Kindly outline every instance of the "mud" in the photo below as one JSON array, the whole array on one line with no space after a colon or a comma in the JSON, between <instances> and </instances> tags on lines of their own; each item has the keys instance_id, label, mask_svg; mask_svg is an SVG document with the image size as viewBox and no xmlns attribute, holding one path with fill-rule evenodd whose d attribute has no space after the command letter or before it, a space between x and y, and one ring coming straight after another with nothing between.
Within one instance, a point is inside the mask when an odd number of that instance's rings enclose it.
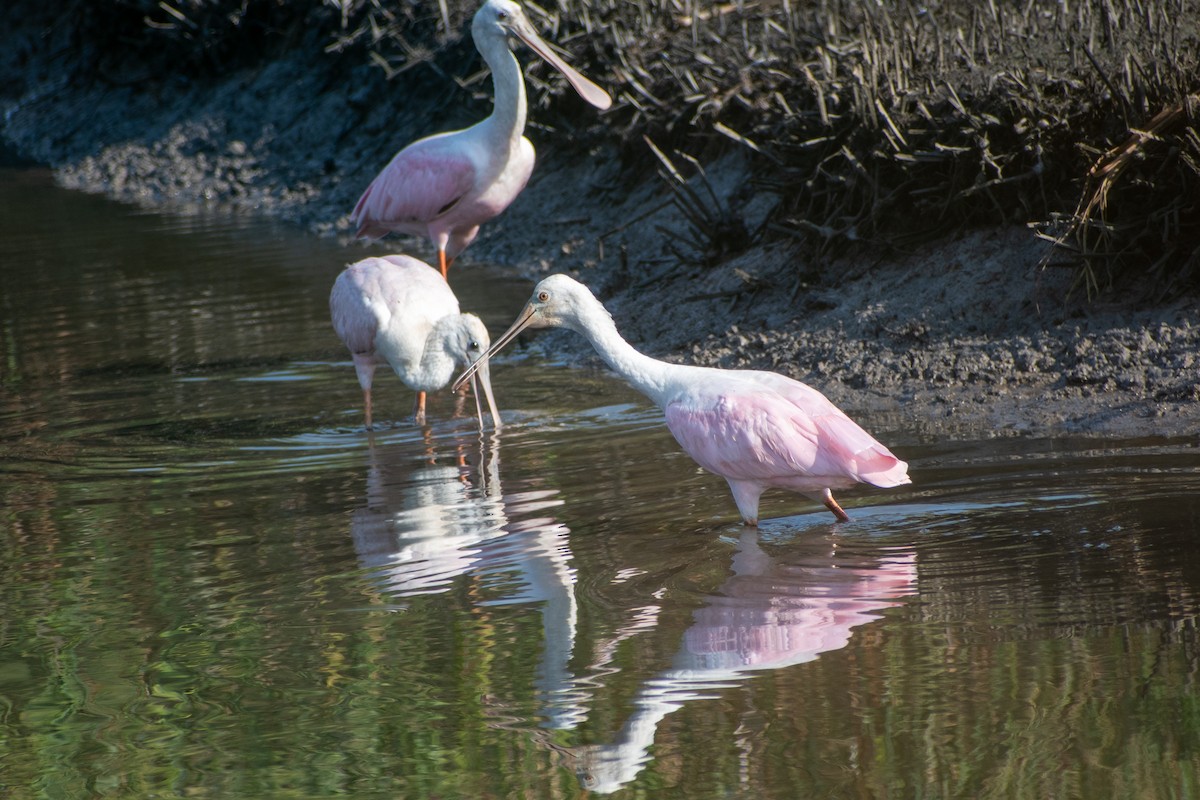
<instances>
[{"instance_id":1,"label":"mud","mask_svg":"<svg viewBox=\"0 0 1200 800\"><path fill-rule=\"evenodd\" d=\"M1064 432L1119 436L1195 436L1200 418L1200 303L1194 297L1157 305L1088 302L1080 290L1071 292L1072 270L1041 264L1048 245L1028 228L1010 225L970 230L902 252L868 243L831 261L815 257L810 245L778 235L714 264L677 257L687 246L684 219L661 178L627 158L628 147L605 139L602 119L583 136L567 127L561 110L581 101L564 93L535 107L529 136L539 149L539 165L527 190L454 265L457 281L484 263L534 279L552 272L567 271L591 286L609 307L626 337L650 354L687 363L772 369L811 383L854 414L894 415L898 424L935 434L1010 435ZM359 192L396 149L419 135L468 124L488 112L489 81L463 87L417 69L389 82L368 65L296 55L224 75L216 81L105 79L83 75L67 42L55 48L53 26L35 20L10 25L0 66L0 133L6 156L50 164L64 186L158 207L222 207L271 215L346 242L346 262L387 250L430 256L427 242L401 238L369 247L352 241L347 216ZM705 165L712 190L755 232L767 221L778 199L754 187L751 151L732 143ZM557 333L536 338L529 346L558 350L593 365L582 339Z\"/></svg>"},{"instance_id":2,"label":"mud","mask_svg":"<svg viewBox=\"0 0 1200 800\"><path fill-rule=\"evenodd\" d=\"M587 224L574 224L570 191L576 180L566 173L546 175L516 203L471 256L509 262L533 277L566 269L592 287L606 303L625 336L653 354L673 360L714 366L776 370L812 384L847 409L895 415L908 425L935 434L952 429L983 436L1060 432L1131 436L1195 434L1200 410L1200 311L1194 298L1151 307L1088 302L1079 289L1072 290L1073 269L1041 265L1049 244L1022 226L966 231L907 253L863 253L821 263L787 240L757 247L716 267L679 268L667 251L668 233L683 228L682 216L670 205L615 233L610 232L665 201L665 195L653 181L630 194L623 204L610 197L599 199ZM745 163L733 155L709 169L710 183L735 195L745 179ZM569 335L555 335L532 345L545 348L581 348ZM746 210L752 222L769 210L770 199L760 197Z\"/></svg>"}]
</instances>

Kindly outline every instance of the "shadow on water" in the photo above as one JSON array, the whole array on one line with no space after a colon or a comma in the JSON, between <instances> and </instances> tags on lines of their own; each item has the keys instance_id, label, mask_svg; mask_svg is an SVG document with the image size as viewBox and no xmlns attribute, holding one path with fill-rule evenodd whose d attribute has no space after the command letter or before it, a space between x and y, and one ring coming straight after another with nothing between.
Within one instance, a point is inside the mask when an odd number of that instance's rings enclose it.
<instances>
[{"instance_id":1,"label":"shadow on water","mask_svg":"<svg viewBox=\"0 0 1200 800\"><path fill-rule=\"evenodd\" d=\"M822 507L784 492L766 494L760 531L742 529L724 482L695 468L642 397L608 375L510 351L492 369L505 427L483 436L458 396L431 396L428 427L411 425L412 393L384 375L378 382L379 431L366 433L353 367L329 325L326 298L338 269L361 252L265 223L216 215L162 216L58 190L33 170L1 172L0 299L0 781L13 796L576 797L585 789L666 798L1196 796L1200 771L1200 549L1200 443L1197 439L939 438L902 418L864 422L910 464L915 484L897 491L851 490L840 497L853 521L837 525ZM451 275L463 305L500 331L526 298L529 286L465 264Z\"/></svg>"}]
</instances>

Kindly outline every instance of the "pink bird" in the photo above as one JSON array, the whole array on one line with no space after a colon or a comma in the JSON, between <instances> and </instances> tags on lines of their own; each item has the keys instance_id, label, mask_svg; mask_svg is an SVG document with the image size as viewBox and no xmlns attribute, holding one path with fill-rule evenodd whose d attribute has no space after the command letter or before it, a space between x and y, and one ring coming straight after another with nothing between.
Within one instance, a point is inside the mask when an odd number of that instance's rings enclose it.
<instances>
[{"instance_id":1,"label":"pink bird","mask_svg":"<svg viewBox=\"0 0 1200 800\"><path fill-rule=\"evenodd\" d=\"M377 363L388 362L402 381L418 392L414 416L417 424L424 424L426 392L442 389L450 380L457 365L468 365L480 357L490 341L486 328L477 316L460 313L457 299L447 283L430 265L406 255L367 258L349 266L337 277L330 295L330 309L334 330L351 352L364 398L366 428L372 428L372 382ZM483 425L482 411L478 406L480 387L496 427L500 422L491 389L489 372L484 368L474 386L481 429Z\"/></svg>"},{"instance_id":2,"label":"pink bird","mask_svg":"<svg viewBox=\"0 0 1200 800\"><path fill-rule=\"evenodd\" d=\"M561 73L585 100L601 110L611 106L610 95L562 61L536 33L520 6L510 0L488 0L474 16L472 27L473 42L493 73L494 111L488 118L467 129L434 135L415 142L401 150L365 190L351 216L359 237L379 238L391 232L428 236L437 250L439 267L445 277L449 263L473 241L481 224L500 214L525 187L535 164L534 146L523 135L528 107L520 65L509 48L508 33L514 34Z\"/></svg>"},{"instance_id":3,"label":"pink bird","mask_svg":"<svg viewBox=\"0 0 1200 800\"><path fill-rule=\"evenodd\" d=\"M584 335L610 367L665 411L667 426L684 450L703 468L726 479L745 525L757 526L760 495L769 487L789 489L821 501L842 522L850 518L832 496L832 489L866 483L885 488L910 483L907 466L815 389L779 374L763 371L718 369L665 363L638 352L620 336L609 313L586 287L561 273L542 280L516 321L454 384L459 387L525 327L565 327Z\"/></svg>"}]
</instances>

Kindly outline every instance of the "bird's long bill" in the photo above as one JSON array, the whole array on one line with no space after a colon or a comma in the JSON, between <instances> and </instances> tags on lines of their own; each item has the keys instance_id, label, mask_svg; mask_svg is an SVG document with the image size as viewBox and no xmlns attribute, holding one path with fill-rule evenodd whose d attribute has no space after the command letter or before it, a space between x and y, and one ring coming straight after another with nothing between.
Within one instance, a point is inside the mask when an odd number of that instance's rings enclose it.
<instances>
[{"instance_id":1,"label":"bird's long bill","mask_svg":"<svg viewBox=\"0 0 1200 800\"><path fill-rule=\"evenodd\" d=\"M482 409L479 404L480 390L481 390L494 424L494 428L499 428L501 424L500 416L494 398L490 380L490 369L485 357L472 364L468 371L475 368L475 373L471 375L471 380L477 408L477 413L481 431L484 427ZM461 385L461 380L456 386Z\"/></svg>"},{"instance_id":2,"label":"bird's long bill","mask_svg":"<svg viewBox=\"0 0 1200 800\"><path fill-rule=\"evenodd\" d=\"M598 109L605 110L611 106L612 101L607 92L570 66L554 53L548 45L527 24L513 27L513 32L542 58L550 64L564 76L581 97Z\"/></svg>"},{"instance_id":3,"label":"bird's long bill","mask_svg":"<svg viewBox=\"0 0 1200 800\"><path fill-rule=\"evenodd\" d=\"M534 318L532 306L527 305L512 326L493 343L488 350L467 368L455 381L452 387L452 391L458 391L469 379L470 381L478 372L485 376L488 374L488 361L509 343L523 330L530 325ZM490 399L490 384L489 386L488 396Z\"/></svg>"}]
</instances>

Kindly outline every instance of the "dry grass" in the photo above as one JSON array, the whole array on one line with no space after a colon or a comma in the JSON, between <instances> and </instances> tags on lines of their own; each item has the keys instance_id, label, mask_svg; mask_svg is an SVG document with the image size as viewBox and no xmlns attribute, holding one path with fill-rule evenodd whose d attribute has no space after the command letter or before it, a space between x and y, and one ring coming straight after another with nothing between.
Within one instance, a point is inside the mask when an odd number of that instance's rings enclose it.
<instances>
[{"instance_id":1,"label":"dry grass","mask_svg":"<svg viewBox=\"0 0 1200 800\"><path fill-rule=\"evenodd\" d=\"M927 3L848 0L559 0L554 4L524 4L548 37L569 51L574 62L616 94L615 108L602 119L573 119L574 130L596 137L620 137L630 162L659 164L691 226L682 236L679 256L714 263L754 240L730 209L681 181L724 148L745 147L761 167L756 185L783 198L764 235L799 237L821 252L863 244L897 248L965 226L1001 222L1035 224L1074 266L1089 296L1134 285L1157 297L1200 291L1196 254L1200 227L1200 136L1195 113L1200 85L1200 0L945 0ZM196 64L218 67L264 37L286 43L316 29L326 51L350 59L370 59L390 79L421 63L439 70L438 53L456 54L446 80L472 81L458 65L468 51L467 24L477 0L120 0L104 7L125 26L134 15L143 26L140 42L168 39ZM532 70L540 89L563 91L565 84L546 68Z\"/></svg>"},{"instance_id":2,"label":"dry grass","mask_svg":"<svg viewBox=\"0 0 1200 800\"><path fill-rule=\"evenodd\" d=\"M1132 129L1128 138L1099 157L1087 172L1082 196L1074 213L1060 219L1061 234L1041 234L1074 253L1081 264L1076 283L1084 287L1090 299L1114 288L1138 292L1158 301L1200 287L1200 196L1196 195L1200 177L1200 130L1197 126L1200 96L1193 94L1159 112L1140 128Z\"/></svg>"}]
</instances>

